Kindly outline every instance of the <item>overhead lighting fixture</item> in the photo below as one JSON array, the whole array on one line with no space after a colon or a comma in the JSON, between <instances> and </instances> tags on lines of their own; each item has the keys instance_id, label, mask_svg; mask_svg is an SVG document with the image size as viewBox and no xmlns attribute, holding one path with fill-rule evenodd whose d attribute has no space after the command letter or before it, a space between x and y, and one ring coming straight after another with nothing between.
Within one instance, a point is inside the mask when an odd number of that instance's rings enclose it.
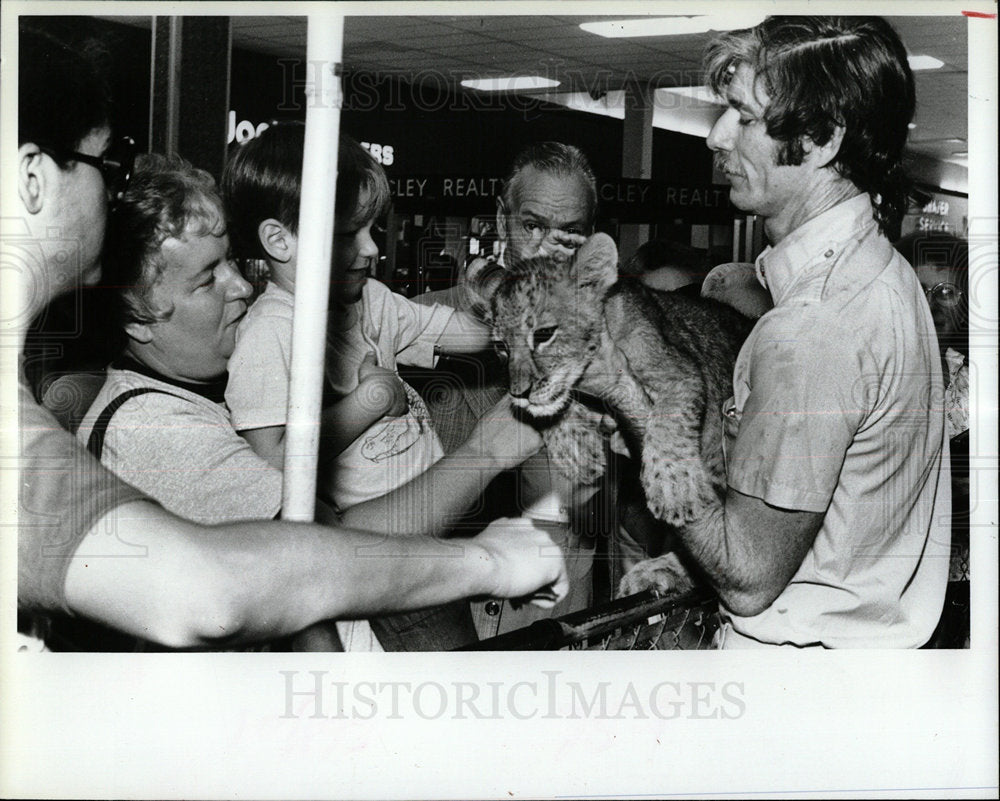
<instances>
[{"instance_id":1,"label":"overhead lighting fixture","mask_svg":"<svg viewBox=\"0 0 1000 801\"><path fill-rule=\"evenodd\" d=\"M468 79L460 82L463 87L484 91L521 91L545 89L560 86L560 81L537 76L504 76L504 77L481 79Z\"/></svg>"},{"instance_id":2,"label":"overhead lighting fixture","mask_svg":"<svg viewBox=\"0 0 1000 801\"><path fill-rule=\"evenodd\" d=\"M938 69L944 66L944 62L931 56L925 55L917 55L913 56L908 56L908 62L912 71L917 71Z\"/></svg>"},{"instance_id":3,"label":"overhead lighting fixture","mask_svg":"<svg viewBox=\"0 0 1000 801\"><path fill-rule=\"evenodd\" d=\"M696 34L714 31L721 31L753 27L766 19L766 13L746 12L735 12L727 14L646 18L580 23L579 27L583 30L607 38L631 38Z\"/></svg>"}]
</instances>

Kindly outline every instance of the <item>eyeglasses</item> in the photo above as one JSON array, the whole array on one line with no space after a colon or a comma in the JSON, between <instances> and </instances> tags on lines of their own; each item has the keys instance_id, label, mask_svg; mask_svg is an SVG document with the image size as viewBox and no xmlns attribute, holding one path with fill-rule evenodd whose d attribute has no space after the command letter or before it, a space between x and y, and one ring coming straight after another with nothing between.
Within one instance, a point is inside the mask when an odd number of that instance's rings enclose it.
<instances>
[{"instance_id":1,"label":"eyeglasses","mask_svg":"<svg viewBox=\"0 0 1000 801\"><path fill-rule=\"evenodd\" d=\"M949 309L957 307L960 303L964 294L960 288L951 282L939 282L933 286L924 290L927 298L930 305L935 305L941 308Z\"/></svg>"},{"instance_id":2,"label":"eyeglasses","mask_svg":"<svg viewBox=\"0 0 1000 801\"><path fill-rule=\"evenodd\" d=\"M114 204L120 200L126 189L133 170L136 153L136 146L133 138L125 137L112 144L104 156L93 156L75 151L57 148L41 144L37 146L41 151L57 159L78 161L99 169L103 177L110 202Z\"/></svg>"}]
</instances>

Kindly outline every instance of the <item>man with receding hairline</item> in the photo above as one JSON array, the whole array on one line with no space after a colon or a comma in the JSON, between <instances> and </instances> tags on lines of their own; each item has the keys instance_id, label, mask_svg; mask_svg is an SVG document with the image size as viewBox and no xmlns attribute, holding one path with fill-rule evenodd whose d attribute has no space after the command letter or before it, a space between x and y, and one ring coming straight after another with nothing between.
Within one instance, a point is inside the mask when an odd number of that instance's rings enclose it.
<instances>
[{"instance_id":1,"label":"man with receding hairline","mask_svg":"<svg viewBox=\"0 0 1000 801\"><path fill-rule=\"evenodd\" d=\"M593 231L596 214L597 198L596 180L586 156L575 146L549 141L529 145L517 154L497 202L496 224L502 250L498 263L477 259L468 266L463 276L464 283L482 298L489 298L502 276L503 256L509 248L523 260L544 254L568 259Z\"/></svg>"},{"instance_id":2,"label":"man with receding hairline","mask_svg":"<svg viewBox=\"0 0 1000 801\"><path fill-rule=\"evenodd\" d=\"M498 261L477 258L464 268L457 288L415 297L417 302L436 300L484 315L491 295L503 277L505 254L512 253L523 259L544 255L569 260L594 229L597 207L596 178L585 154L577 147L560 142L550 141L528 144L515 157L497 204L496 223L502 250ZM494 492L492 498L505 494L503 511L522 513L544 526L562 546L567 556L571 578L570 596L556 609L561 615L586 608L593 603L593 558L596 535L606 527L611 506L600 485L574 486L553 468L544 449L521 465L517 481L511 492ZM454 395L431 407L436 427L447 449L462 439L473 421L507 393L503 370L485 376L485 386L461 387L461 400ZM518 611L497 602L472 606L481 638L527 625L549 612L523 607Z\"/></svg>"}]
</instances>

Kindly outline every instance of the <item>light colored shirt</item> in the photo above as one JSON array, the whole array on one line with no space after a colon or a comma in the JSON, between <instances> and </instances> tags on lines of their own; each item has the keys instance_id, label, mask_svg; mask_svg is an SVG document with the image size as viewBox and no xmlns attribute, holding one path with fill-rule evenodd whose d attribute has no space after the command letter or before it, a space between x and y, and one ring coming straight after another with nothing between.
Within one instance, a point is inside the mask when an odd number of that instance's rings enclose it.
<instances>
[{"instance_id":1,"label":"light colored shirt","mask_svg":"<svg viewBox=\"0 0 1000 801\"><path fill-rule=\"evenodd\" d=\"M393 292L377 281L367 280L360 303L348 313L358 316L345 320L330 317L324 389L336 400L357 388L357 370L367 354L375 354L377 366L395 370L398 363L429 367L435 364L434 348L454 312L443 306L420 306ZM225 395L236 430L286 425L294 296L271 282L239 325L236 348L229 364L229 382ZM417 392L404 383L410 410L403 416L382 418L352 443L335 459L332 492L334 502L341 510L388 493L426 471L443 456L442 446L432 426L430 415Z\"/></svg>"},{"instance_id":2,"label":"light colored shirt","mask_svg":"<svg viewBox=\"0 0 1000 801\"><path fill-rule=\"evenodd\" d=\"M931 636L942 610L950 543L950 474L944 436L941 368L932 318L913 270L877 230L868 195L859 195L812 219L759 257L756 267L776 306L762 317L744 345L734 371L734 398L725 405L727 477L731 488L780 508L823 513L825 518L813 544L788 585L767 610L753 617L730 615L725 647L755 644L843 647L918 647Z\"/></svg>"},{"instance_id":3,"label":"light colored shirt","mask_svg":"<svg viewBox=\"0 0 1000 801\"><path fill-rule=\"evenodd\" d=\"M79 427L77 438L86 445L98 416L121 393L144 386L159 390L131 398L116 411L107 428L101 460L107 468L181 518L204 524L215 524L239 520L272 518L280 511L282 499L282 474L255 453L247 442L234 431L225 405L169 383L128 370L108 369L106 382Z\"/></svg>"}]
</instances>

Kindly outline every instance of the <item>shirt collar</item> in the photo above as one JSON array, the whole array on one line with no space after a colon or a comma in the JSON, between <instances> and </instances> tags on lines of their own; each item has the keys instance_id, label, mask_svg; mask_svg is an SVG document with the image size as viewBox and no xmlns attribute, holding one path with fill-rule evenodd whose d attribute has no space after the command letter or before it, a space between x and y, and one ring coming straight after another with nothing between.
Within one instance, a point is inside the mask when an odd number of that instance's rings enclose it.
<instances>
[{"instance_id":1,"label":"shirt collar","mask_svg":"<svg viewBox=\"0 0 1000 801\"><path fill-rule=\"evenodd\" d=\"M193 383L181 381L164 375L127 355L122 355L111 364L112 368L122 370L128 370L179 388L201 396L215 403L224 403L225 399L224 395L228 380L228 372L207 383Z\"/></svg>"},{"instance_id":2,"label":"shirt collar","mask_svg":"<svg viewBox=\"0 0 1000 801\"><path fill-rule=\"evenodd\" d=\"M758 257L755 263L758 279L769 291L776 306L793 298L813 303L820 299L830 271L847 245L853 240L858 240L876 226L870 199L866 193L861 193L821 213L790 233L776 245L767 247Z\"/></svg>"}]
</instances>

